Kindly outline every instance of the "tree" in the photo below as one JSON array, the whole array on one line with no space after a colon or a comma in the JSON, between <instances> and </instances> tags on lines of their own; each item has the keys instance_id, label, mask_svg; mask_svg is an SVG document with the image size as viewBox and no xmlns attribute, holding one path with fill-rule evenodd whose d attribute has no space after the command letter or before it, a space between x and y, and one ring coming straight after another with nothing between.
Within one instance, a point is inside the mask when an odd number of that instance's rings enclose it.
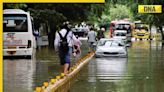
<instances>
[{"instance_id":1,"label":"tree","mask_svg":"<svg viewBox=\"0 0 164 92\"><path fill-rule=\"evenodd\" d=\"M9 8L10 9L23 9L27 8L27 5L25 4L3 4L3 8L5 9Z\"/></svg>"},{"instance_id":2,"label":"tree","mask_svg":"<svg viewBox=\"0 0 164 92\"><path fill-rule=\"evenodd\" d=\"M129 8L127 6L123 5L116 4L115 6L111 7L110 8L110 16L111 20L118 20L126 18L128 18L132 19L132 15Z\"/></svg>"}]
</instances>

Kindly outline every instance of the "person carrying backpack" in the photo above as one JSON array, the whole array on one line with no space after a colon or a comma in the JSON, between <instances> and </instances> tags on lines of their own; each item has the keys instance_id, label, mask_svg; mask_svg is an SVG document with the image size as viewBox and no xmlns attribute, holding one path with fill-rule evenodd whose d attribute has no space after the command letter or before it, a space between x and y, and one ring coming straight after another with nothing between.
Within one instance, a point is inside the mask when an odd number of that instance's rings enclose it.
<instances>
[{"instance_id":1,"label":"person carrying backpack","mask_svg":"<svg viewBox=\"0 0 164 92\"><path fill-rule=\"evenodd\" d=\"M76 37L74 37L73 32L71 32L66 24L65 24L61 26L61 30L58 32L56 32L55 42L54 43L55 47L55 51L57 51L59 55L60 63L62 66L62 72L66 74L67 74L68 71L70 66L70 56L72 53L73 41L71 40L75 40L76 42Z\"/></svg>"}]
</instances>

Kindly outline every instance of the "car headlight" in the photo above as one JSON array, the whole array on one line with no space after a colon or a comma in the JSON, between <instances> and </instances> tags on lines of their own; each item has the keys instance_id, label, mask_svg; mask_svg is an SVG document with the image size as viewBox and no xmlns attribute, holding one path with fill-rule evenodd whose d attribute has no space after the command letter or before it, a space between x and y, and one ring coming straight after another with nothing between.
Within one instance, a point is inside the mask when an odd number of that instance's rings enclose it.
<instances>
[{"instance_id":1,"label":"car headlight","mask_svg":"<svg viewBox=\"0 0 164 92\"><path fill-rule=\"evenodd\" d=\"M96 51L97 52L101 52L101 49L97 48Z\"/></svg>"},{"instance_id":2,"label":"car headlight","mask_svg":"<svg viewBox=\"0 0 164 92\"><path fill-rule=\"evenodd\" d=\"M134 31L138 32L141 31L137 29Z\"/></svg>"},{"instance_id":3,"label":"car headlight","mask_svg":"<svg viewBox=\"0 0 164 92\"><path fill-rule=\"evenodd\" d=\"M96 48L96 52L103 52L102 49L98 48Z\"/></svg>"}]
</instances>

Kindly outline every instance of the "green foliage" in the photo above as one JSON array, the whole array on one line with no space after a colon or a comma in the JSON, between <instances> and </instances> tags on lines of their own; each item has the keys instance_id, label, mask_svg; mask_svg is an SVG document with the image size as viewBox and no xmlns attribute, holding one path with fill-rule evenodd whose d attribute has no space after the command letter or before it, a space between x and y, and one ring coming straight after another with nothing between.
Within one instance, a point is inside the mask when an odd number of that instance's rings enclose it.
<instances>
[{"instance_id":1,"label":"green foliage","mask_svg":"<svg viewBox=\"0 0 164 92\"><path fill-rule=\"evenodd\" d=\"M27 8L27 5L25 4L5 4L3 5L4 9L8 9L6 8L11 9L20 9Z\"/></svg>"},{"instance_id":2,"label":"green foliage","mask_svg":"<svg viewBox=\"0 0 164 92\"><path fill-rule=\"evenodd\" d=\"M104 23L105 21L105 23L109 22L108 23L111 21L110 12L110 8L111 4L110 3L106 3L104 6L104 11L102 13L101 17L101 21L99 22Z\"/></svg>"},{"instance_id":3,"label":"green foliage","mask_svg":"<svg viewBox=\"0 0 164 92\"><path fill-rule=\"evenodd\" d=\"M38 9L38 10L30 8L29 11L31 12L31 16L33 16L35 24L35 27L38 28L39 28L40 24L43 23L48 23L49 25L53 23L53 26L56 27L60 24L65 20L67 19L65 18L67 17L63 16L64 15L60 13L55 11L55 10L46 9L42 10Z\"/></svg>"},{"instance_id":4,"label":"green foliage","mask_svg":"<svg viewBox=\"0 0 164 92\"><path fill-rule=\"evenodd\" d=\"M105 10L104 6L105 8L105 4L91 4L91 6L89 10L87 11L89 11L88 14L88 21L90 21L90 23L95 24L97 24L102 21L101 16L102 18L103 11Z\"/></svg>"},{"instance_id":5,"label":"green foliage","mask_svg":"<svg viewBox=\"0 0 164 92\"><path fill-rule=\"evenodd\" d=\"M133 15L129 8L125 5L121 5L121 2L119 1L120 4L114 4L117 3L116 0L112 0L110 1L106 1L106 3L104 4L94 4L91 6L91 10L88 17L88 20L94 24L103 25L109 24L111 20L117 20L115 19L119 20L121 19L128 18L133 19ZM126 3L126 1L122 2L125 3Z\"/></svg>"},{"instance_id":6,"label":"green foliage","mask_svg":"<svg viewBox=\"0 0 164 92\"><path fill-rule=\"evenodd\" d=\"M110 16L111 20L118 20L126 18L132 18L132 15L129 8L128 7L124 5L120 5L116 4L115 6L110 7Z\"/></svg>"}]
</instances>

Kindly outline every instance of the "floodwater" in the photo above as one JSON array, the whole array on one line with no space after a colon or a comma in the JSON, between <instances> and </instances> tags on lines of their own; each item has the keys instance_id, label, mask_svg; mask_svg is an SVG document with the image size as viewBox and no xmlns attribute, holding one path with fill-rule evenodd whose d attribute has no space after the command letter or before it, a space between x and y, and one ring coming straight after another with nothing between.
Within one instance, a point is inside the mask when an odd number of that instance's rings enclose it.
<instances>
[{"instance_id":1,"label":"floodwater","mask_svg":"<svg viewBox=\"0 0 164 92\"><path fill-rule=\"evenodd\" d=\"M35 87L44 85L43 84L43 82L48 81L52 78L59 74L60 69L58 57L53 50L48 48L49 47L44 47L37 49L36 54L32 59L4 59L3 64L4 70L4 92L33 92L35 88Z\"/></svg>"},{"instance_id":2,"label":"floodwater","mask_svg":"<svg viewBox=\"0 0 164 92\"><path fill-rule=\"evenodd\" d=\"M131 47L129 47L128 52L128 58L119 58L115 57L109 58L95 58L91 59L89 63L83 67L78 76L73 83L70 88L68 92L163 92L164 90L164 54L164 50L161 45L161 42L138 41L137 42L133 42ZM3 68L4 82L4 92L32 92L36 86L42 86L43 81L47 81L59 74L60 69L59 62L58 58L55 52L47 47L43 47L38 49L37 48L36 56L31 59L4 59L3 63L4 70ZM87 53L87 45L84 43L82 48L84 52L83 55Z\"/></svg>"},{"instance_id":3,"label":"floodwater","mask_svg":"<svg viewBox=\"0 0 164 92\"><path fill-rule=\"evenodd\" d=\"M157 42L139 41L137 42L133 42L131 48L128 49L128 58L93 58L86 67L83 68L79 75L80 75L75 83L71 87L69 92L164 92L164 56L164 49L162 49L161 44L162 43Z\"/></svg>"},{"instance_id":4,"label":"floodwater","mask_svg":"<svg viewBox=\"0 0 164 92\"><path fill-rule=\"evenodd\" d=\"M22 57L19 59L18 60L19 56L15 59L4 59L3 62L3 79L4 87L3 92L33 92L35 88L36 87L40 86L39 87L43 85L43 82L47 82L48 81L52 78L55 78L57 74L58 75L59 75L61 71L61 69L58 56L54 50L55 49L51 49L46 46L42 47L39 47L36 51L36 55L31 59L21 59ZM86 54L87 52L86 47L87 49L87 45L85 41L83 42L82 40L84 47L83 45L82 49L85 49L82 54L82 56ZM73 58L70 59L73 61Z\"/></svg>"}]
</instances>

